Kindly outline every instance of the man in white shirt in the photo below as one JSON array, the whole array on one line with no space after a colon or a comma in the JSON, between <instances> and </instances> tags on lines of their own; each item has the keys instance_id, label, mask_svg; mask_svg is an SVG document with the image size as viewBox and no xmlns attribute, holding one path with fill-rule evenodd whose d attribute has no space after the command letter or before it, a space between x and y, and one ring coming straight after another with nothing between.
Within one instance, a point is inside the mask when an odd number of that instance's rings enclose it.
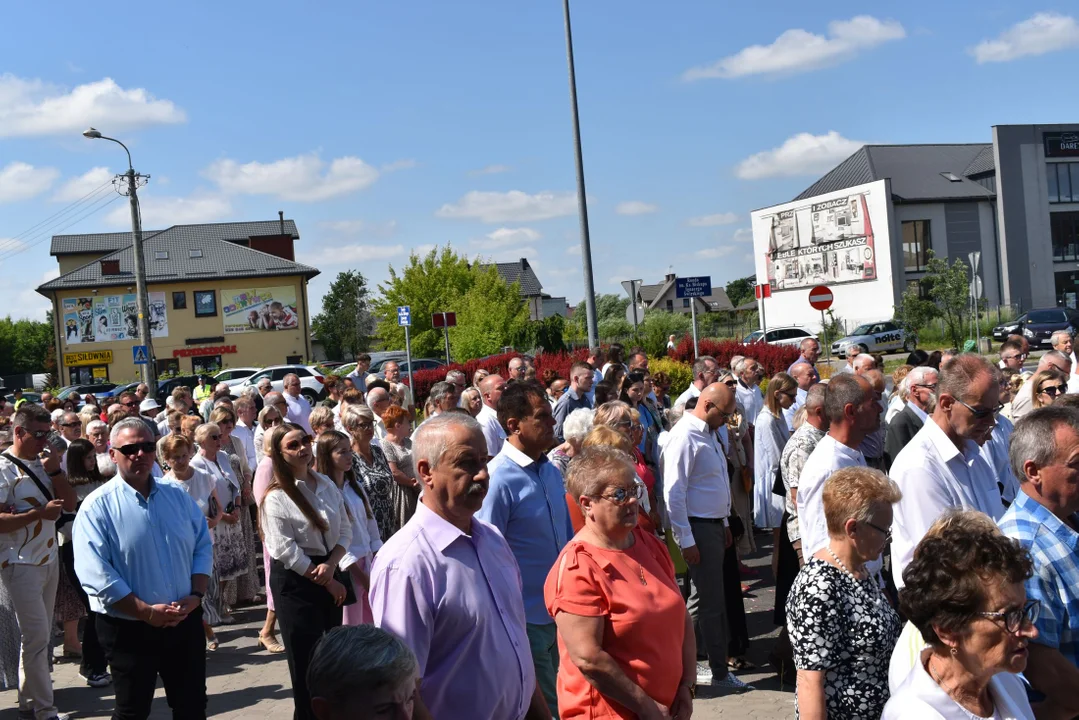
<instances>
[{"instance_id":1,"label":"man in white shirt","mask_svg":"<svg viewBox=\"0 0 1079 720\"><path fill-rule=\"evenodd\" d=\"M799 481L796 501L802 540L803 556L807 559L828 544L829 538L822 499L823 485L834 472L842 468L866 465L864 457L858 449L867 434L875 430L880 423L880 413L872 388L867 380L852 373L844 373L831 378L823 404L830 424L828 434L821 439L804 465Z\"/></svg>"},{"instance_id":2,"label":"man in white shirt","mask_svg":"<svg viewBox=\"0 0 1079 720\"><path fill-rule=\"evenodd\" d=\"M283 395L287 408L287 420L301 426L308 434L312 434L309 419L312 409L306 398L302 396L300 380L297 375L290 373L283 377L284 391Z\"/></svg>"},{"instance_id":3,"label":"man in white shirt","mask_svg":"<svg viewBox=\"0 0 1079 720\"><path fill-rule=\"evenodd\" d=\"M854 373L855 368L854 363L854 359L862 353L860 345L850 345L846 351L846 364L840 368L839 373Z\"/></svg>"},{"instance_id":4,"label":"man in white shirt","mask_svg":"<svg viewBox=\"0 0 1079 720\"><path fill-rule=\"evenodd\" d=\"M482 397L483 404L476 418L482 429L487 444L488 454L492 458L498 455L506 438L506 434L497 417L497 406L507 382L499 375L495 374L488 376L481 381L479 387Z\"/></svg>"},{"instance_id":5,"label":"man in white shirt","mask_svg":"<svg viewBox=\"0 0 1079 720\"><path fill-rule=\"evenodd\" d=\"M1033 400L1032 395L1033 383L1025 382L1020 388L1012 402L1012 419L1014 423L1033 410ZM1057 350L1050 350L1043 355L1039 361L1035 373L1053 367L1061 371L1070 378L1072 370L1072 363L1070 357Z\"/></svg>"},{"instance_id":6,"label":"man in white shirt","mask_svg":"<svg viewBox=\"0 0 1079 720\"><path fill-rule=\"evenodd\" d=\"M790 432L794 432L793 422L795 414L805 403L808 391L813 386L819 382L819 377L813 365L807 362L797 362L791 366L788 372L795 381L797 385L795 402L787 409L782 411Z\"/></svg>"},{"instance_id":7,"label":"man in white shirt","mask_svg":"<svg viewBox=\"0 0 1079 720\"><path fill-rule=\"evenodd\" d=\"M738 380L737 391L737 400L745 409L747 421L753 426L757 417L764 405L763 395L760 389L759 384L764 373L763 367L755 359L747 357L743 359L738 366L732 368Z\"/></svg>"},{"instance_id":8,"label":"man in white shirt","mask_svg":"<svg viewBox=\"0 0 1079 720\"><path fill-rule=\"evenodd\" d=\"M401 384L404 397L402 405L405 409L409 411L411 417L415 417L415 406L412 392L408 385L401 382L401 372L398 362L390 360L383 364L383 370L384 376L386 381L391 384Z\"/></svg>"},{"instance_id":9,"label":"man in white shirt","mask_svg":"<svg viewBox=\"0 0 1079 720\"><path fill-rule=\"evenodd\" d=\"M727 522L731 504L727 461L715 434L736 410L734 393L723 384L711 384L702 390L694 409L686 412L671 432L663 452L663 491L675 539L688 566L694 589L687 604L703 643L698 651L706 651L709 659L709 669L698 664L698 682L709 682L716 688L739 690L750 687L728 672L727 659L728 632L723 580L723 565L726 549L733 541Z\"/></svg>"},{"instance_id":10,"label":"man in white shirt","mask_svg":"<svg viewBox=\"0 0 1079 720\"><path fill-rule=\"evenodd\" d=\"M893 579L898 589L903 587L902 572L912 559L914 548L937 518L948 508L976 509L998 521L1004 510L994 471L979 452L979 444L989 439L995 424L995 414L1000 408L1000 387L987 361L980 356L968 353L957 356L942 366L938 377L936 408L917 435L896 457L889 474L903 493L903 498L894 507L893 538L892 543Z\"/></svg>"},{"instance_id":11,"label":"man in white shirt","mask_svg":"<svg viewBox=\"0 0 1079 720\"><path fill-rule=\"evenodd\" d=\"M234 409L237 416L237 422L233 430L232 435L240 438L244 446L245 452L249 467L253 469L257 467L257 455L254 442L255 427L257 422L254 402L248 396L241 396L234 404Z\"/></svg>"},{"instance_id":12,"label":"man in white shirt","mask_svg":"<svg viewBox=\"0 0 1079 720\"><path fill-rule=\"evenodd\" d=\"M699 397L703 389L717 380L719 376L719 366L717 361L711 356L702 355L697 358L692 365L693 381L687 389L675 400L674 407L684 406L690 398Z\"/></svg>"},{"instance_id":13,"label":"man in white shirt","mask_svg":"<svg viewBox=\"0 0 1079 720\"><path fill-rule=\"evenodd\" d=\"M907 401L903 410L898 413L888 425L884 449L884 469L886 473L900 452L922 428L930 413L935 410L935 396L938 380L938 372L930 366L920 366L913 369L902 382L907 395Z\"/></svg>"},{"instance_id":14,"label":"man in white shirt","mask_svg":"<svg viewBox=\"0 0 1079 720\"><path fill-rule=\"evenodd\" d=\"M1067 330L1058 330L1053 333L1050 340L1052 348L1068 356L1074 367L1077 363L1075 354L1073 348L1073 341L1072 334Z\"/></svg>"},{"instance_id":15,"label":"man in white shirt","mask_svg":"<svg viewBox=\"0 0 1079 720\"><path fill-rule=\"evenodd\" d=\"M381 442L385 438L386 432L386 428L381 416L387 410L391 403L390 395L383 387L373 387L367 394L366 401L375 417L374 424L375 437Z\"/></svg>"}]
</instances>

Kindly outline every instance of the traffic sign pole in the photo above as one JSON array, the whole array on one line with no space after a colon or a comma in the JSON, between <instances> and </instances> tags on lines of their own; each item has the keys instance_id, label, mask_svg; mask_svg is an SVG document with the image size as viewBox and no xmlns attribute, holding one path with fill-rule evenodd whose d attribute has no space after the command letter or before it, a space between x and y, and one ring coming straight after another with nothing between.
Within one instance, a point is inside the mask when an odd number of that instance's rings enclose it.
<instances>
[{"instance_id":1,"label":"traffic sign pole","mask_svg":"<svg viewBox=\"0 0 1079 720\"><path fill-rule=\"evenodd\" d=\"M693 339L694 351L694 359L696 360L698 356L698 330L696 314L696 298L691 298L691 315Z\"/></svg>"},{"instance_id":2,"label":"traffic sign pole","mask_svg":"<svg viewBox=\"0 0 1079 720\"><path fill-rule=\"evenodd\" d=\"M414 387L411 364L410 327L411 323L410 310L410 306L399 306L397 307L399 325L404 327L405 333L406 355L406 368L409 385L409 392L414 394Z\"/></svg>"}]
</instances>

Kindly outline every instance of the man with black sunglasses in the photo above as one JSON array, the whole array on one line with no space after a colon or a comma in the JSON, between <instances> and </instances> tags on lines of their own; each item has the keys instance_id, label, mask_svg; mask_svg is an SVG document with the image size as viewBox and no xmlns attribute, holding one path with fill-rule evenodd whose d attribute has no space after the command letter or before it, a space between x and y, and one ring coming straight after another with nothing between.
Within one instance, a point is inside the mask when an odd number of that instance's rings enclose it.
<instances>
[{"instance_id":1,"label":"man with black sunglasses","mask_svg":"<svg viewBox=\"0 0 1079 720\"><path fill-rule=\"evenodd\" d=\"M1001 408L999 383L988 361L974 353L962 353L942 365L938 375L936 408L922 428L894 460L889 474L903 492L903 498L894 505L893 539L892 543L893 579L898 589L903 587L902 573L913 557L914 548L941 514L951 508L976 509L999 521L1004 509L994 470L981 454L979 446L989 439L996 423L996 414Z\"/></svg>"},{"instance_id":2,"label":"man with black sunglasses","mask_svg":"<svg viewBox=\"0 0 1079 720\"><path fill-rule=\"evenodd\" d=\"M140 418L125 418L112 427L110 457L117 466L117 476L87 497L75 519L73 534L76 572L96 614L96 629L112 671L116 690L114 717L148 718L157 680L160 674L174 717L198 720L206 718L206 656L201 601L206 591L213 560L209 532L204 514L179 483L161 481L152 475L156 447L151 434Z\"/></svg>"},{"instance_id":3,"label":"man with black sunglasses","mask_svg":"<svg viewBox=\"0 0 1079 720\"><path fill-rule=\"evenodd\" d=\"M20 715L41 720L69 717L56 711L50 672L50 640L60 566L55 523L63 511L75 511L77 499L60 466L60 455L46 448L51 429L49 413L39 406L26 403L13 416L12 447L0 456L0 578L11 601L21 632L19 697Z\"/></svg>"}]
</instances>

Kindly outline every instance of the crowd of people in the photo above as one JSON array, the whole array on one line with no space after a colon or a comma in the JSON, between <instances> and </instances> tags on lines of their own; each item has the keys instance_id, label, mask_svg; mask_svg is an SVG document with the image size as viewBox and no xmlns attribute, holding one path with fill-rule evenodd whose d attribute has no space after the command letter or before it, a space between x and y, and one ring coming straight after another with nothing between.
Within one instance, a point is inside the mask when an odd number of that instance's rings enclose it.
<instances>
[{"instance_id":1,"label":"crowd of people","mask_svg":"<svg viewBox=\"0 0 1079 720\"><path fill-rule=\"evenodd\" d=\"M95 398L21 405L12 417L10 446L1 457L0 681L19 690L20 713L41 720L57 718L49 670L54 627L63 629L62 656L79 660L88 686L115 686L117 718L147 718L158 676L176 718L203 718L207 714L206 654L220 647L214 628L234 622L234 608L267 603L259 645L287 658L296 718L690 718L698 685L722 694L753 691L738 675L752 669L742 580L759 573L742 560L770 540L776 592L773 620L782 630L767 656L782 682L795 675L797 715L806 718L1034 718L1071 718L1079 709L1079 396L1066 393L1075 365L1066 333L1029 376L1022 370L1028 349L1018 337L1001 344L999 365L972 354L914 352L886 385L881 358L855 352L823 382L817 340L807 339L795 364L767 379L754 357L697 358L689 387L672 401L669 377L652 372L641 349L595 348L562 377L518 356L500 373L451 371L432 387L419 419L394 367L382 378L366 375L368 358L347 378L328 378L326 402L310 407L295 375L233 396L229 387L176 389L161 408L142 386L103 407Z\"/></svg>"}]
</instances>

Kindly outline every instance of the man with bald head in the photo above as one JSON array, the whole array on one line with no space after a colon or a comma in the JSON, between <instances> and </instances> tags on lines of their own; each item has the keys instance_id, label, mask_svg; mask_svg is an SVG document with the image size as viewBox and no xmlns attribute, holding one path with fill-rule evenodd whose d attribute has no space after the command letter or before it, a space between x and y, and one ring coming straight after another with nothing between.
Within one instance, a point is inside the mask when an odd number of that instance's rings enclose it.
<instances>
[{"instance_id":1,"label":"man with bald head","mask_svg":"<svg viewBox=\"0 0 1079 720\"><path fill-rule=\"evenodd\" d=\"M391 403L391 399L388 391L381 387L373 387L368 393L366 399L368 405L375 416L375 435L380 442L386 436L386 429L381 417Z\"/></svg>"},{"instance_id":2,"label":"man with bald head","mask_svg":"<svg viewBox=\"0 0 1079 720\"><path fill-rule=\"evenodd\" d=\"M506 433L498 419L497 410L498 402L507 383L499 374L493 374L481 379L479 386L483 404L476 418L480 425L488 448L488 455L492 458L498 455L506 439Z\"/></svg>"},{"instance_id":3,"label":"man with bald head","mask_svg":"<svg viewBox=\"0 0 1079 720\"><path fill-rule=\"evenodd\" d=\"M903 498L895 504L892 547L893 578L898 589L903 587L902 572L912 559L914 548L935 521L949 508L975 509L999 521L1004 510L995 472L981 454L979 446L988 440L996 424L995 415L1000 409L1000 387L993 369L985 359L973 353L963 353L942 365L938 378L936 408L920 431L895 459L889 474L903 492Z\"/></svg>"},{"instance_id":4,"label":"man with bald head","mask_svg":"<svg viewBox=\"0 0 1079 720\"><path fill-rule=\"evenodd\" d=\"M723 560L732 538L727 522L731 507L730 488L726 458L715 433L736 410L735 392L723 384L713 383L703 389L694 408L686 412L671 431L662 455L663 491L675 539L688 566L694 589L687 604L702 643L697 649L707 651L709 668L698 664L698 682L729 690L747 689L747 685L728 672L727 659L728 636L725 598L723 587Z\"/></svg>"},{"instance_id":5,"label":"man with bald head","mask_svg":"<svg viewBox=\"0 0 1079 720\"><path fill-rule=\"evenodd\" d=\"M1015 422L1033 410L1033 400L1032 395L1033 383L1025 382L1020 388L1012 402L1012 420ZM1058 350L1049 350L1040 359L1035 373L1052 367L1058 369L1070 378L1072 370L1072 363L1071 358Z\"/></svg>"},{"instance_id":6,"label":"man with bald head","mask_svg":"<svg viewBox=\"0 0 1079 720\"><path fill-rule=\"evenodd\" d=\"M805 403L808 390L819 382L819 376L813 365L807 362L797 362L790 366L788 374L795 380L797 387L795 400L791 407L782 411L790 432L794 432L794 416Z\"/></svg>"}]
</instances>

